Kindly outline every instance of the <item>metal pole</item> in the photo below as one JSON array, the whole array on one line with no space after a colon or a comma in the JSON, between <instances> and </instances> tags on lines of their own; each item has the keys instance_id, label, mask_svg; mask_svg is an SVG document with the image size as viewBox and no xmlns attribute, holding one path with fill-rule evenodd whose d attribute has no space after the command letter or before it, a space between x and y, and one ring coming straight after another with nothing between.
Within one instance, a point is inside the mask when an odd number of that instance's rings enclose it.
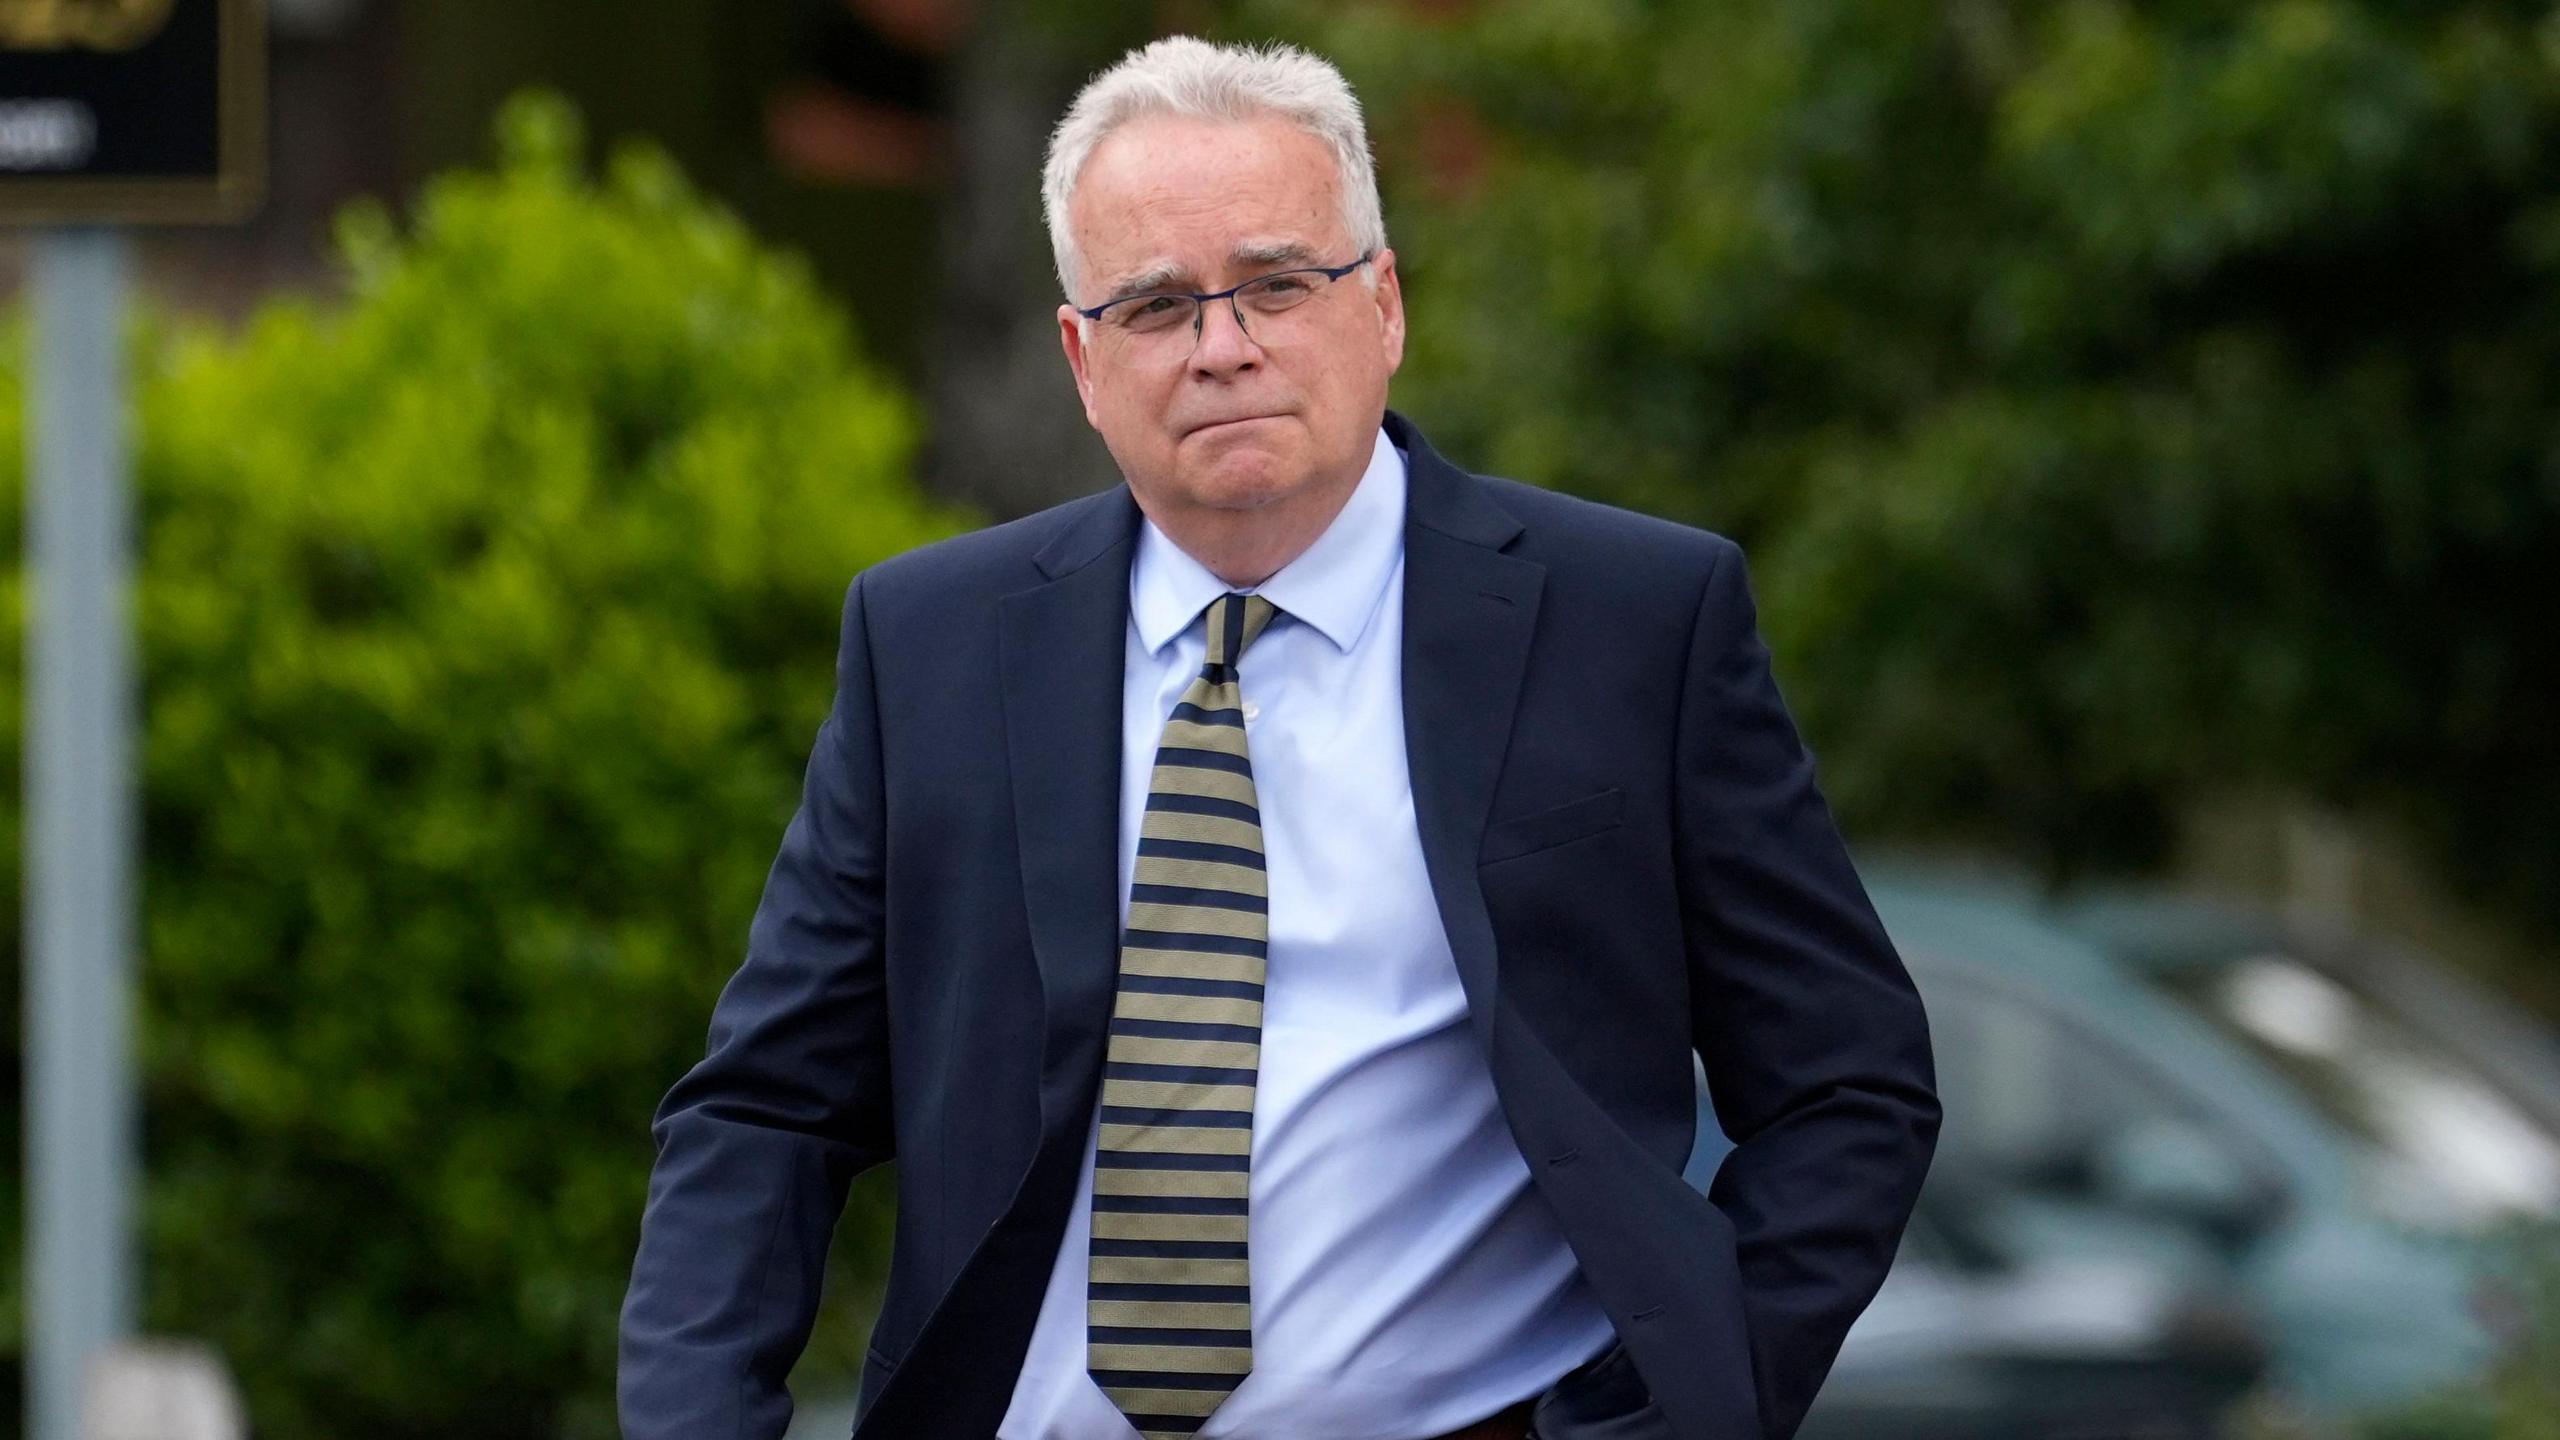
<instances>
[{"instance_id":1,"label":"metal pole","mask_svg":"<svg viewBox=\"0 0 2560 1440\"><path fill-rule=\"evenodd\" d=\"M43 231L33 247L29 436L29 617L24 788L27 1130L28 1440L77 1440L86 1367L132 1329L133 1305L129 1253L134 1112L128 1063L135 810L130 785L129 519L121 326L127 259L125 236L107 227Z\"/></svg>"}]
</instances>

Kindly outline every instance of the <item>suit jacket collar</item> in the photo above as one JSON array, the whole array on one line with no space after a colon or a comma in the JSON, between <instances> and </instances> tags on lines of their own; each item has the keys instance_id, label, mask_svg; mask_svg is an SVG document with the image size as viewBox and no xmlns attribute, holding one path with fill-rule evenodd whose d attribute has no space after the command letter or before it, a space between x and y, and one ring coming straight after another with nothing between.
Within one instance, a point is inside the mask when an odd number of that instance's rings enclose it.
<instances>
[{"instance_id":1,"label":"suit jacket collar","mask_svg":"<svg viewBox=\"0 0 2560 1440\"><path fill-rule=\"evenodd\" d=\"M1409 419L1389 409L1382 422L1391 439L1406 452L1409 478L1408 530L1419 526L1488 550L1501 551L1524 530L1522 523L1498 502L1484 483L1441 457Z\"/></svg>"}]
</instances>

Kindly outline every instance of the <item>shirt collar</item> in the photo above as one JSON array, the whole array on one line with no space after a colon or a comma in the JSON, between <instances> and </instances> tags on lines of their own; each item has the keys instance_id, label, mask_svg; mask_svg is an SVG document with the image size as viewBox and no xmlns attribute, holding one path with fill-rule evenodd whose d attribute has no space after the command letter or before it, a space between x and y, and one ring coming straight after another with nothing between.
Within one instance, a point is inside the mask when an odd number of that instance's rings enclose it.
<instances>
[{"instance_id":1,"label":"shirt collar","mask_svg":"<svg viewBox=\"0 0 2560 1440\"><path fill-rule=\"evenodd\" d=\"M1346 654L1362 636L1402 552L1407 481L1405 456L1381 428L1367 467L1350 497L1316 542L1257 587L1245 587L1246 593L1260 593L1282 611L1316 628ZM1154 654L1187 629L1229 586L1144 519L1131 572L1131 612L1142 642Z\"/></svg>"}]
</instances>

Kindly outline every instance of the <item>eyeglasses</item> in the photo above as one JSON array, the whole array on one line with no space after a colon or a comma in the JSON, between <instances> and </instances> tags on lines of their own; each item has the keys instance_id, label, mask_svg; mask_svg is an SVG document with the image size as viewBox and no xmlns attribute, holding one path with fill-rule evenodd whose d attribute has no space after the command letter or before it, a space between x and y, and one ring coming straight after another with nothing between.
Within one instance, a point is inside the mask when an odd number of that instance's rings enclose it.
<instances>
[{"instance_id":1,"label":"eyeglasses","mask_svg":"<svg viewBox=\"0 0 2560 1440\"><path fill-rule=\"evenodd\" d=\"M1222 292L1206 293L1155 291L1120 297L1076 312L1101 325L1106 333L1131 341L1172 337L1187 327L1195 345L1200 335L1206 303L1227 298L1238 325L1250 338L1254 333L1246 313L1267 319L1292 311L1317 294L1322 283L1336 281L1372 260L1374 249L1343 265L1292 269L1261 275Z\"/></svg>"}]
</instances>

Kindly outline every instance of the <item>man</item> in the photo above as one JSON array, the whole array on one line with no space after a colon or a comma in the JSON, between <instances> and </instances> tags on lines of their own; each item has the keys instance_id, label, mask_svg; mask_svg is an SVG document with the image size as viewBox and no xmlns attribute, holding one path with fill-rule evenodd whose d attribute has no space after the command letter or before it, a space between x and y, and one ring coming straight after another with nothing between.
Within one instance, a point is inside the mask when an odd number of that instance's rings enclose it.
<instances>
[{"instance_id":1,"label":"man","mask_svg":"<svg viewBox=\"0 0 2560 1440\"><path fill-rule=\"evenodd\" d=\"M860 1437L1074 1440L1193 1435L1322 1440L1734 1440L1792 1435L1852 1321L1883 1279L1933 1148L1939 1116L1923 1011L1852 870L1768 669L1738 551L1717 536L1457 470L1385 403L1404 320L1356 102L1331 66L1293 49L1237 50L1176 38L1140 50L1086 87L1055 134L1045 182L1067 363L1126 486L873 566L848 591L834 703L704 1060L671 1090L622 1332L621 1416L631 1440L779 1437L848 1180L897 1159L897 1240L862 1387ZM1681 1181L1695 1132L1693 1053L1734 1148L1706 1196Z\"/></svg>"}]
</instances>

